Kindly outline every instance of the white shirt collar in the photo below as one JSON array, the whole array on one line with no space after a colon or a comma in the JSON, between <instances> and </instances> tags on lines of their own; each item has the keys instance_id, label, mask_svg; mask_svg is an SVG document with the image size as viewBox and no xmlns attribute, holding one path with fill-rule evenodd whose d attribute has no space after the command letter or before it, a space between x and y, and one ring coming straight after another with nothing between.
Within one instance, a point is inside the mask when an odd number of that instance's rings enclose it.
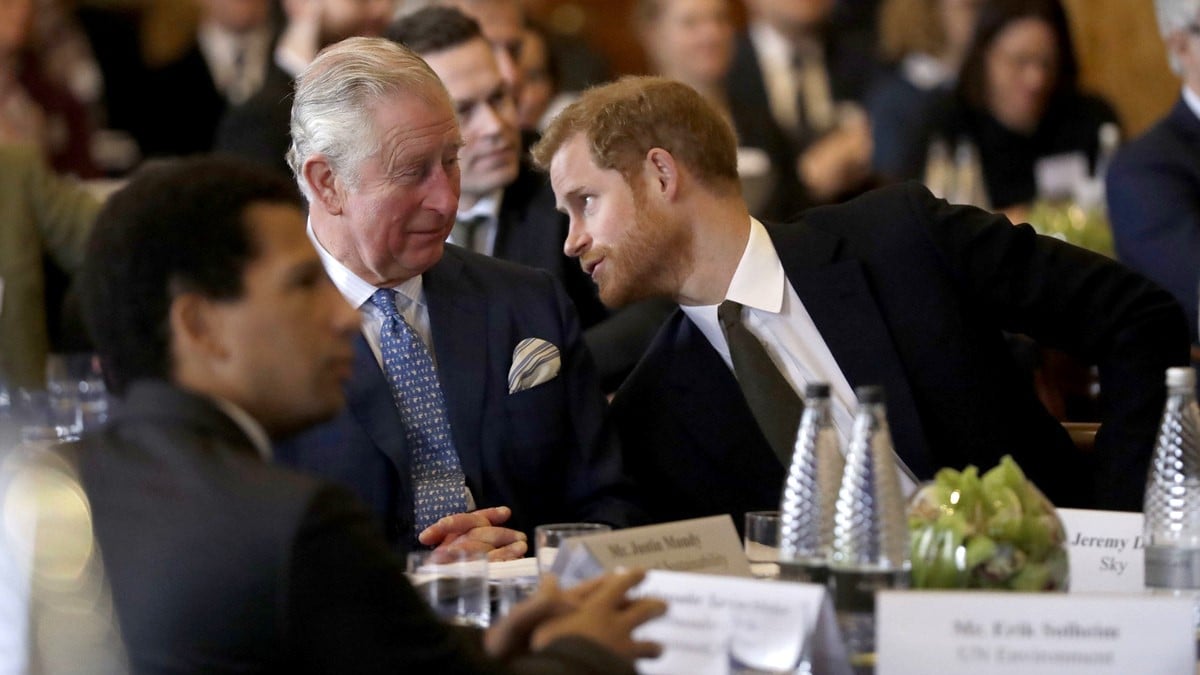
<instances>
[{"instance_id":1,"label":"white shirt collar","mask_svg":"<svg viewBox=\"0 0 1200 675\"><path fill-rule=\"evenodd\" d=\"M477 202L470 209L457 213L456 218L459 220L468 220L478 216L482 216L486 218L488 222L495 222L498 218L503 192L503 188L499 188L475 201Z\"/></svg>"},{"instance_id":2,"label":"white shirt collar","mask_svg":"<svg viewBox=\"0 0 1200 675\"><path fill-rule=\"evenodd\" d=\"M756 219L751 218L749 236L745 250L732 278L725 299L736 301L744 306L779 314L783 305L785 275L782 265L764 226Z\"/></svg>"},{"instance_id":3,"label":"white shirt collar","mask_svg":"<svg viewBox=\"0 0 1200 675\"><path fill-rule=\"evenodd\" d=\"M204 21L197 30L197 42L211 71L215 83L222 92L234 85L235 68L235 55L240 51L244 52L243 77L250 78L261 84L261 74L272 37L270 25L266 25L252 29L243 33L235 33L212 21Z\"/></svg>"},{"instance_id":4,"label":"white shirt collar","mask_svg":"<svg viewBox=\"0 0 1200 675\"><path fill-rule=\"evenodd\" d=\"M211 400L243 431L264 461L271 461L272 457L271 447L269 438L262 426L246 411L229 400L219 397L213 396Z\"/></svg>"},{"instance_id":5,"label":"white shirt collar","mask_svg":"<svg viewBox=\"0 0 1200 675\"><path fill-rule=\"evenodd\" d=\"M931 55L924 53L915 53L905 56L900 65L900 69L907 80L920 89L928 91L943 86L950 85L955 81L956 74L947 68L944 63Z\"/></svg>"},{"instance_id":6,"label":"white shirt collar","mask_svg":"<svg viewBox=\"0 0 1200 675\"><path fill-rule=\"evenodd\" d=\"M773 63L791 64L793 48L788 39L772 26L762 21L756 21L749 26L748 31L753 45L761 60Z\"/></svg>"},{"instance_id":7,"label":"white shirt collar","mask_svg":"<svg viewBox=\"0 0 1200 675\"><path fill-rule=\"evenodd\" d=\"M782 310L785 292L786 277L780 260L764 227L757 219L750 218L750 232L746 247L726 292L725 299L737 302L747 307L778 315ZM696 325L723 357L728 357L728 349L717 316L718 305L681 306L682 310Z\"/></svg>"},{"instance_id":8,"label":"white shirt collar","mask_svg":"<svg viewBox=\"0 0 1200 675\"><path fill-rule=\"evenodd\" d=\"M1185 85L1182 94L1183 99L1193 115L1200 119L1200 96Z\"/></svg>"},{"instance_id":9,"label":"white shirt collar","mask_svg":"<svg viewBox=\"0 0 1200 675\"><path fill-rule=\"evenodd\" d=\"M319 256L327 274L346 300L354 307L360 309L369 302L377 287L363 280L351 271L324 248L317 238L311 224L311 219L307 226L307 233ZM424 305L422 276L418 275L392 288L397 292L403 295L410 301L418 305Z\"/></svg>"}]
</instances>

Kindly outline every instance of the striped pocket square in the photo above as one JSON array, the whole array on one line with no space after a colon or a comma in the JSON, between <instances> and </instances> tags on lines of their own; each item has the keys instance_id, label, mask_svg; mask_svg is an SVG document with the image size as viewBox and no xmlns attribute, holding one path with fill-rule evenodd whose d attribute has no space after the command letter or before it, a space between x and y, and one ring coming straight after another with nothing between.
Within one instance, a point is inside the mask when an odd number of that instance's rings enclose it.
<instances>
[{"instance_id":1,"label":"striped pocket square","mask_svg":"<svg viewBox=\"0 0 1200 675\"><path fill-rule=\"evenodd\" d=\"M548 341L538 338L528 338L521 341L514 350L512 363L508 376L509 394L526 390L550 380L557 376L561 366L560 354L558 348Z\"/></svg>"}]
</instances>

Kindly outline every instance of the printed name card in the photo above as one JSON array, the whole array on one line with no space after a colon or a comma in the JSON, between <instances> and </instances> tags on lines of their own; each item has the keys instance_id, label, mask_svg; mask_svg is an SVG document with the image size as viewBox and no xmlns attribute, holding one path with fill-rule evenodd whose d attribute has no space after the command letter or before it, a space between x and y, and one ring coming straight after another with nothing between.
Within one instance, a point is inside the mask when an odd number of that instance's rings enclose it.
<instances>
[{"instance_id":1,"label":"printed name card","mask_svg":"<svg viewBox=\"0 0 1200 675\"><path fill-rule=\"evenodd\" d=\"M924 674L1027 675L1179 674L1196 672L1196 649L1192 602L1188 599L1165 596L1072 595L1051 593L1035 594L992 592L941 592L887 591L877 594L877 675Z\"/></svg>"},{"instance_id":2,"label":"printed name card","mask_svg":"<svg viewBox=\"0 0 1200 675\"><path fill-rule=\"evenodd\" d=\"M726 675L730 673L777 673L810 672L850 675L851 670L824 587L819 585L758 580L653 570L631 595L656 597L667 601L669 613L640 627L634 634L636 639L657 641L665 648L660 658L638 661L638 671L644 674Z\"/></svg>"},{"instance_id":3,"label":"printed name card","mask_svg":"<svg viewBox=\"0 0 1200 675\"><path fill-rule=\"evenodd\" d=\"M1142 593L1144 589L1144 569L1143 516L1139 513L1073 509L1057 509L1066 530L1069 559L1069 589L1071 593L1104 592Z\"/></svg>"},{"instance_id":4,"label":"printed name card","mask_svg":"<svg viewBox=\"0 0 1200 675\"><path fill-rule=\"evenodd\" d=\"M722 515L629 529L568 539L559 551L551 570L558 575L565 587L604 572L623 567L630 567L751 577L750 569L730 515Z\"/></svg>"}]
</instances>

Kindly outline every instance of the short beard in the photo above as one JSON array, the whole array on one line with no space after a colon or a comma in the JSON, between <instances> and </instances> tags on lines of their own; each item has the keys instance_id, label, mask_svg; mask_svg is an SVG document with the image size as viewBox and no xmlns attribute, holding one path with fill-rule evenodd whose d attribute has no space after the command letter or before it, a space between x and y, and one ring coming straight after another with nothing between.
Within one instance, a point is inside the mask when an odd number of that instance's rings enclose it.
<instances>
[{"instance_id":1,"label":"short beard","mask_svg":"<svg viewBox=\"0 0 1200 675\"><path fill-rule=\"evenodd\" d=\"M609 274L615 274L619 277L600 288L600 299L608 308L619 308L645 299L661 297L677 299L684 280L692 267L693 257L692 253L693 233L689 227L664 210L651 206L639 184L632 185L636 220L618 244L607 251L605 263Z\"/></svg>"}]
</instances>

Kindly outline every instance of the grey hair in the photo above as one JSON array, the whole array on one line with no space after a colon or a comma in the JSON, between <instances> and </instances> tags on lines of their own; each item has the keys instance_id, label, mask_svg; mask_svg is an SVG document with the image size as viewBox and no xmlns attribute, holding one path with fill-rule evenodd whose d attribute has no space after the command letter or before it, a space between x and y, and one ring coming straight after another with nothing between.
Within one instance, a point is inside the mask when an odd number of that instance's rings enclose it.
<instances>
[{"instance_id":1,"label":"grey hair","mask_svg":"<svg viewBox=\"0 0 1200 675\"><path fill-rule=\"evenodd\" d=\"M318 153L327 157L335 173L351 187L358 187L362 161L379 152L379 130L373 128L372 112L377 103L390 96L411 95L430 104L443 103L449 107L450 99L438 77L421 58L407 48L384 38L353 37L324 49L297 78L290 122L291 145L286 158L300 189L310 202L314 199L301 172L305 161Z\"/></svg>"},{"instance_id":2,"label":"grey hair","mask_svg":"<svg viewBox=\"0 0 1200 675\"><path fill-rule=\"evenodd\" d=\"M1155 0L1155 7L1161 35L1165 40L1179 31L1186 30L1200 18L1200 0ZM1172 70L1177 74L1182 75L1182 67L1173 53L1168 48L1168 57Z\"/></svg>"}]
</instances>

